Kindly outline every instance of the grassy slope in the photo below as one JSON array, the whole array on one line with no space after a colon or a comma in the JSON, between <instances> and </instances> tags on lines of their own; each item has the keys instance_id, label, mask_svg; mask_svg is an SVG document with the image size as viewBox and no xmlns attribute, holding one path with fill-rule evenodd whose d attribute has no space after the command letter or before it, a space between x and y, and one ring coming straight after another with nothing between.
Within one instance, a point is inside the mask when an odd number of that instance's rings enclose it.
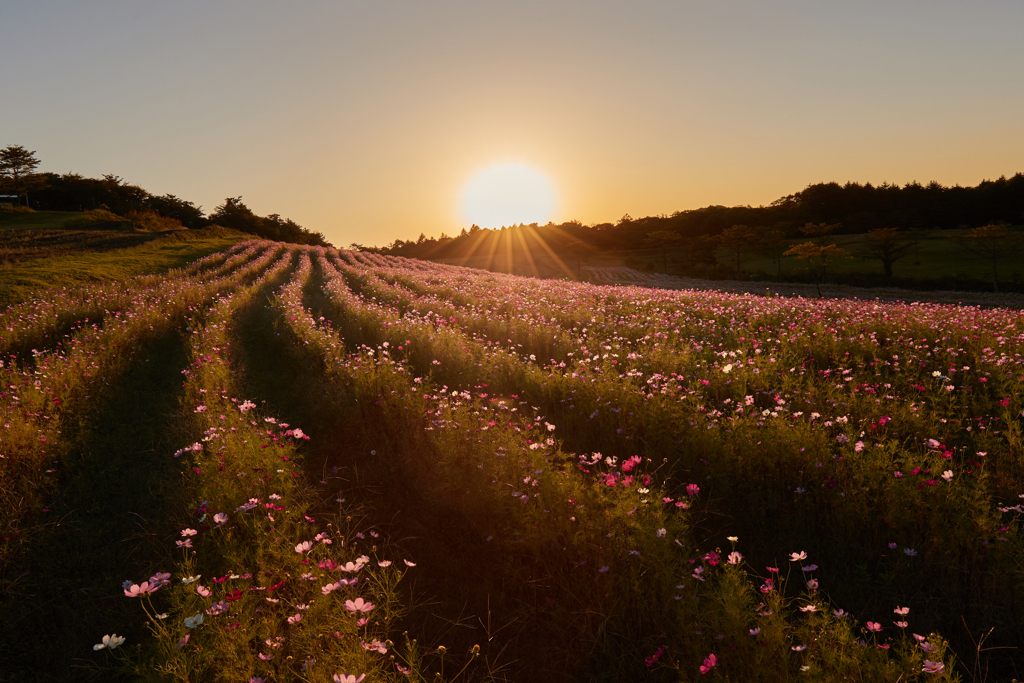
<instances>
[{"instance_id":1,"label":"grassy slope","mask_svg":"<svg viewBox=\"0 0 1024 683\"><path fill-rule=\"evenodd\" d=\"M0 230L31 229L63 229L69 221L82 216L80 212L35 211L31 212L18 212L0 211Z\"/></svg>"},{"instance_id":2,"label":"grassy slope","mask_svg":"<svg viewBox=\"0 0 1024 683\"><path fill-rule=\"evenodd\" d=\"M247 235L221 229L217 231L184 231L142 246L108 252L80 254L38 259L0 270L0 306L26 299L39 290L51 287L65 287L94 282L118 280L137 275L161 272L178 267L246 239Z\"/></svg>"}]
</instances>

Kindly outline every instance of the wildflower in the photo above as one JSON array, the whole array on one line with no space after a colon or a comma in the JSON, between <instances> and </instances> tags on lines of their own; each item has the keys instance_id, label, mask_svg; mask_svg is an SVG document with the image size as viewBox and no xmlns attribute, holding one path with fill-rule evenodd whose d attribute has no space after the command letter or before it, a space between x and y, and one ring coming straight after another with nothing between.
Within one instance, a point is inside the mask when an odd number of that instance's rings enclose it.
<instances>
[{"instance_id":1,"label":"wildflower","mask_svg":"<svg viewBox=\"0 0 1024 683\"><path fill-rule=\"evenodd\" d=\"M196 588L196 592L203 597L209 597L212 595L212 591L204 586L200 584Z\"/></svg>"},{"instance_id":2,"label":"wildflower","mask_svg":"<svg viewBox=\"0 0 1024 683\"><path fill-rule=\"evenodd\" d=\"M818 566L814 564L810 564L812 565L803 566L802 569L803 572L812 572L817 570Z\"/></svg>"},{"instance_id":3,"label":"wildflower","mask_svg":"<svg viewBox=\"0 0 1024 683\"><path fill-rule=\"evenodd\" d=\"M734 551L729 554L728 559L728 563L732 565L738 565L742 560L742 555L738 551Z\"/></svg>"},{"instance_id":4,"label":"wildflower","mask_svg":"<svg viewBox=\"0 0 1024 683\"><path fill-rule=\"evenodd\" d=\"M221 601L216 603L206 610L206 614L213 616L217 616L227 611L229 608L228 602L224 601Z\"/></svg>"},{"instance_id":5,"label":"wildflower","mask_svg":"<svg viewBox=\"0 0 1024 683\"><path fill-rule=\"evenodd\" d=\"M287 618L287 622L291 625L294 625L302 621L302 613L296 613L295 615Z\"/></svg>"},{"instance_id":6,"label":"wildflower","mask_svg":"<svg viewBox=\"0 0 1024 683\"><path fill-rule=\"evenodd\" d=\"M189 537L197 535L198 532L195 529L187 528L180 532L182 537Z\"/></svg>"},{"instance_id":7,"label":"wildflower","mask_svg":"<svg viewBox=\"0 0 1024 683\"><path fill-rule=\"evenodd\" d=\"M661 528L656 531L656 536L660 538L665 536L667 532L666 528Z\"/></svg>"},{"instance_id":8,"label":"wildflower","mask_svg":"<svg viewBox=\"0 0 1024 683\"><path fill-rule=\"evenodd\" d=\"M816 579L811 579L806 582L806 584L809 590L814 591L818 590L819 584Z\"/></svg>"},{"instance_id":9,"label":"wildflower","mask_svg":"<svg viewBox=\"0 0 1024 683\"><path fill-rule=\"evenodd\" d=\"M160 589L158 588L169 585L171 574L164 572L158 572L149 578L149 582L152 590Z\"/></svg>"},{"instance_id":10,"label":"wildflower","mask_svg":"<svg viewBox=\"0 0 1024 683\"><path fill-rule=\"evenodd\" d=\"M791 553L790 561L794 562L803 560L807 558L807 553L804 551L797 552Z\"/></svg>"},{"instance_id":11,"label":"wildflower","mask_svg":"<svg viewBox=\"0 0 1024 683\"><path fill-rule=\"evenodd\" d=\"M954 477L952 470L947 470L942 473L941 478L948 483L952 481L953 475Z\"/></svg>"},{"instance_id":12,"label":"wildflower","mask_svg":"<svg viewBox=\"0 0 1024 683\"><path fill-rule=\"evenodd\" d=\"M184 623L187 628L192 629L196 628L203 623L204 619L203 613L199 612L192 616L184 619Z\"/></svg>"},{"instance_id":13,"label":"wildflower","mask_svg":"<svg viewBox=\"0 0 1024 683\"><path fill-rule=\"evenodd\" d=\"M913 549L909 548L905 548L904 551L905 554L911 557L913 557L917 555L917 551Z\"/></svg>"},{"instance_id":14,"label":"wildflower","mask_svg":"<svg viewBox=\"0 0 1024 683\"><path fill-rule=\"evenodd\" d=\"M374 609L376 607L373 603L364 601L363 597L358 597L354 600L346 600L345 605L346 609L353 612L366 613Z\"/></svg>"},{"instance_id":15,"label":"wildflower","mask_svg":"<svg viewBox=\"0 0 1024 683\"><path fill-rule=\"evenodd\" d=\"M732 364L728 364L722 368L722 373L726 374L730 373L733 369L733 365Z\"/></svg>"},{"instance_id":16,"label":"wildflower","mask_svg":"<svg viewBox=\"0 0 1024 683\"><path fill-rule=\"evenodd\" d=\"M922 640L924 641L919 642L919 647L925 652L929 653L933 653L937 651L937 648L926 640Z\"/></svg>"},{"instance_id":17,"label":"wildflower","mask_svg":"<svg viewBox=\"0 0 1024 683\"><path fill-rule=\"evenodd\" d=\"M894 610L895 614L903 616L909 613L910 609L909 607L903 607L897 606Z\"/></svg>"},{"instance_id":18,"label":"wildflower","mask_svg":"<svg viewBox=\"0 0 1024 683\"><path fill-rule=\"evenodd\" d=\"M837 618L842 618L846 616L849 616L849 613L845 612L846 611L842 609L838 609L833 611L834 616Z\"/></svg>"},{"instance_id":19,"label":"wildflower","mask_svg":"<svg viewBox=\"0 0 1024 683\"><path fill-rule=\"evenodd\" d=\"M692 497L697 496L700 490L699 486L695 484L687 484L687 494Z\"/></svg>"},{"instance_id":20,"label":"wildflower","mask_svg":"<svg viewBox=\"0 0 1024 683\"><path fill-rule=\"evenodd\" d=\"M809 604L798 608L803 612L810 613L817 612L818 610L817 606L813 604Z\"/></svg>"},{"instance_id":21,"label":"wildflower","mask_svg":"<svg viewBox=\"0 0 1024 683\"><path fill-rule=\"evenodd\" d=\"M416 565L416 563L410 561L406 559L407 560L403 560L408 567L415 567Z\"/></svg>"},{"instance_id":22,"label":"wildflower","mask_svg":"<svg viewBox=\"0 0 1024 683\"><path fill-rule=\"evenodd\" d=\"M895 621L894 624L900 628L907 628L908 624L908 622L904 621Z\"/></svg>"},{"instance_id":23,"label":"wildflower","mask_svg":"<svg viewBox=\"0 0 1024 683\"><path fill-rule=\"evenodd\" d=\"M128 597L133 598L148 595L158 590L160 586L153 586L148 581L141 584L132 584L130 588L124 589L124 594Z\"/></svg>"},{"instance_id":24,"label":"wildflower","mask_svg":"<svg viewBox=\"0 0 1024 683\"><path fill-rule=\"evenodd\" d=\"M877 622L867 621L866 624L867 629L872 632L879 632L882 630L882 626Z\"/></svg>"},{"instance_id":25,"label":"wildflower","mask_svg":"<svg viewBox=\"0 0 1024 683\"><path fill-rule=\"evenodd\" d=\"M734 536L728 536L727 539L728 540L733 543L735 543L739 541L738 537Z\"/></svg>"},{"instance_id":26,"label":"wildflower","mask_svg":"<svg viewBox=\"0 0 1024 683\"><path fill-rule=\"evenodd\" d=\"M388 567L393 563L389 560L383 560L378 562L378 565L382 568L386 568Z\"/></svg>"},{"instance_id":27,"label":"wildflower","mask_svg":"<svg viewBox=\"0 0 1024 683\"><path fill-rule=\"evenodd\" d=\"M796 645L791 647L792 650L798 652L803 651L807 648L807 644L803 644L799 645Z\"/></svg>"},{"instance_id":28,"label":"wildflower","mask_svg":"<svg viewBox=\"0 0 1024 683\"><path fill-rule=\"evenodd\" d=\"M760 627L756 627L754 628L749 630L749 634L752 636L756 636L757 635L761 632L761 628Z\"/></svg>"},{"instance_id":29,"label":"wildflower","mask_svg":"<svg viewBox=\"0 0 1024 683\"><path fill-rule=\"evenodd\" d=\"M189 641L191 637L191 634L187 634L175 644L175 649L181 650Z\"/></svg>"},{"instance_id":30,"label":"wildflower","mask_svg":"<svg viewBox=\"0 0 1024 683\"><path fill-rule=\"evenodd\" d=\"M704 661L703 665L700 666L700 671L703 675L707 673L713 668L717 665L717 658L715 654L711 653Z\"/></svg>"},{"instance_id":31,"label":"wildflower","mask_svg":"<svg viewBox=\"0 0 1024 683\"><path fill-rule=\"evenodd\" d=\"M927 673L942 673L944 670L944 664L940 662L936 662L929 660L925 659L923 662L922 672Z\"/></svg>"},{"instance_id":32,"label":"wildflower","mask_svg":"<svg viewBox=\"0 0 1024 683\"><path fill-rule=\"evenodd\" d=\"M193 548L192 544L191 539L187 539L183 541L180 540L176 541L176 546L180 548Z\"/></svg>"},{"instance_id":33,"label":"wildflower","mask_svg":"<svg viewBox=\"0 0 1024 683\"><path fill-rule=\"evenodd\" d=\"M606 565L604 566L602 566L599 570L600 573L605 573L609 571L610 567Z\"/></svg>"},{"instance_id":34,"label":"wildflower","mask_svg":"<svg viewBox=\"0 0 1024 683\"><path fill-rule=\"evenodd\" d=\"M227 514L223 513L216 513L213 518L217 526L221 526L227 522L228 518Z\"/></svg>"},{"instance_id":35,"label":"wildflower","mask_svg":"<svg viewBox=\"0 0 1024 683\"><path fill-rule=\"evenodd\" d=\"M305 541L296 545L294 549L296 553L301 554L305 553L311 550L313 544L309 541Z\"/></svg>"},{"instance_id":36,"label":"wildflower","mask_svg":"<svg viewBox=\"0 0 1024 683\"><path fill-rule=\"evenodd\" d=\"M361 683L365 678L366 674L364 673L357 676L354 674L333 674L333 680L336 683Z\"/></svg>"},{"instance_id":37,"label":"wildflower","mask_svg":"<svg viewBox=\"0 0 1024 683\"><path fill-rule=\"evenodd\" d=\"M93 646L94 651L96 651L107 648L112 650L115 649L125 641L125 637L114 634L102 636L102 642Z\"/></svg>"},{"instance_id":38,"label":"wildflower","mask_svg":"<svg viewBox=\"0 0 1024 683\"><path fill-rule=\"evenodd\" d=\"M659 647L651 656L645 658L645 662L648 667L652 666L660 657L664 652L664 647Z\"/></svg>"},{"instance_id":39,"label":"wildflower","mask_svg":"<svg viewBox=\"0 0 1024 683\"><path fill-rule=\"evenodd\" d=\"M180 579L183 585L188 585L197 581L201 578L201 575L196 575L188 577Z\"/></svg>"}]
</instances>

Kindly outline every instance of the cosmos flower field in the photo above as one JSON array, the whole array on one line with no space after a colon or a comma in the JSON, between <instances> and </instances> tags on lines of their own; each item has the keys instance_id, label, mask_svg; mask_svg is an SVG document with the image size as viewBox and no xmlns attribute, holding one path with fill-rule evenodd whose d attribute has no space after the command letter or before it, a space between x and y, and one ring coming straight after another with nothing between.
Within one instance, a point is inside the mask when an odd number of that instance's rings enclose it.
<instances>
[{"instance_id":1,"label":"cosmos flower field","mask_svg":"<svg viewBox=\"0 0 1024 683\"><path fill-rule=\"evenodd\" d=\"M167 274L41 295L0 313L4 423L0 441L5 567L31 558L45 513L61 493L61 468L74 468L75 434L106 427L79 419L88 403L117 390L140 348L177 334L187 350L172 413L165 418L179 445L143 455L172 467L157 552L134 558L139 572L89 589L129 607L127 620L81 636L90 640L72 655L97 671L181 681L432 681L436 680L873 681L1008 680L1019 676L1024 629L1022 410L1024 324L1018 311L937 305L787 298L610 286L524 278L371 254L250 241Z\"/></svg>"}]
</instances>

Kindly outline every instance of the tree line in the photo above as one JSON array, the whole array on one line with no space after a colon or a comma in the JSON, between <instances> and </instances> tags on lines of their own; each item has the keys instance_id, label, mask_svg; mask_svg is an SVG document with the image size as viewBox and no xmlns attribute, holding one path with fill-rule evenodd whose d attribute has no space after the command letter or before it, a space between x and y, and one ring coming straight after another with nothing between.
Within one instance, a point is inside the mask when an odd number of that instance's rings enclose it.
<instances>
[{"instance_id":1,"label":"tree line","mask_svg":"<svg viewBox=\"0 0 1024 683\"><path fill-rule=\"evenodd\" d=\"M9 145L0 151L0 194L9 194L17 197L17 203L30 208L53 211L80 211L103 209L119 215L152 213L178 222L185 228L195 229L217 225L277 241L329 246L323 234L306 228L277 214L259 216L243 203L241 197L229 197L209 215L204 214L202 207L172 194L157 196L114 175L104 175L100 178L88 178L75 173L59 174L48 172L36 173L39 162L35 152L18 145Z\"/></svg>"}]
</instances>

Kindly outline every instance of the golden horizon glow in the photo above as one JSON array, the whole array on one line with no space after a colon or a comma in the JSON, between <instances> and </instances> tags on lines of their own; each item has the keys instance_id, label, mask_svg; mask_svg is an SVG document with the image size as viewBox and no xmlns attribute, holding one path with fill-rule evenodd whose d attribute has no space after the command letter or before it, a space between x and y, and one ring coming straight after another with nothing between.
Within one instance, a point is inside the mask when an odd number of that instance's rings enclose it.
<instances>
[{"instance_id":1,"label":"golden horizon glow","mask_svg":"<svg viewBox=\"0 0 1024 683\"><path fill-rule=\"evenodd\" d=\"M467 222L483 228L495 228L520 224L547 223L553 215L556 201L555 192L551 183L542 173L523 163L503 163L490 166L477 173L462 189L460 200L462 215Z\"/></svg>"}]
</instances>

